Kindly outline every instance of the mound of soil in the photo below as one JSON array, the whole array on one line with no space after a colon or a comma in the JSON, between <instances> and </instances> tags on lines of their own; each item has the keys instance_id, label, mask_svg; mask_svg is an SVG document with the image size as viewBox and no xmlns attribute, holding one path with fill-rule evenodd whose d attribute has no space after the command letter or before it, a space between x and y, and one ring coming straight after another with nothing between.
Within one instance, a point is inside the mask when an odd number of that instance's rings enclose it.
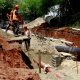
<instances>
[{"instance_id":1,"label":"mound of soil","mask_svg":"<svg viewBox=\"0 0 80 80\"><path fill-rule=\"evenodd\" d=\"M0 80L40 80L40 78L38 74L36 73L34 73L36 72L30 69L33 69L33 65L32 67L31 62L30 60L21 49L19 44L17 43L10 43L6 41L8 40L4 37L0 36Z\"/></svg>"}]
</instances>

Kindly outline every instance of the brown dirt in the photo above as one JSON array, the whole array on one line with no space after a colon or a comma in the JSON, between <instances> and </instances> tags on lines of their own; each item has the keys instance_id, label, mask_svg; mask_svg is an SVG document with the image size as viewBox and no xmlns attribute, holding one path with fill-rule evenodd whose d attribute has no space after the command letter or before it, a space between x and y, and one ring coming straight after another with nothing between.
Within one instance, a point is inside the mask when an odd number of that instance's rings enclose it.
<instances>
[{"instance_id":1,"label":"brown dirt","mask_svg":"<svg viewBox=\"0 0 80 80\"><path fill-rule=\"evenodd\" d=\"M32 30L34 34L39 36L43 37L47 36L45 37L49 36L47 37L60 38L65 38L67 40L72 41L79 47L80 47L80 43L79 45L80 41L80 36L79 38L80 31L74 30L71 28L64 27L62 28L50 28L45 26L45 24L43 24L40 26L32 29ZM75 61L67 59L66 60L65 58L59 67L53 67L53 66L52 64L53 70L57 71L55 72L60 72L64 75L64 79L59 79L61 78L57 79L55 79L52 77L51 79L50 75L52 74L49 75L47 74L46 73L47 77L46 79L45 75L41 73L41 77L44 78L41 80L47 80L45 79L49 80L48 79L49 76L50 78L49 79L50 80L54 80L52 79L57 80L79 80L80 78L80 71L79 73L80 69L80 62L79 61ZM45 51L45 48L43 48L44 45L46 41L45 39L45 42L43 40L43 44L41 42L41 41L37 40L38 39L36 36L35 35L33 38L32 36L31 42L32 42L31 46L33 50L34 48L34 51L36 54L35 49L36 49ZM46 50L49 51L50 48L49 47L53 45L53 46L56 45L65 45L59 41L61 40L59 39L55 40L57 41L47 41L48 44L48 42L52 43L44 46L47 46ZM45 54L44 55L43 53L41 57L43 62L48 63L51 65L50 62L51 64L51 56L48 56L46 51ZM32 53L30 53L31 55L34 54L32 50ZM42 44L41 48L40 46L39 48L40 44L41 43ZM35 36L37 38L37 39L35 39L34 41L34 39ZM34 42L34 47L33 45ZM54 51L53 54L54 56Z\"/></svg>"},{"instance_id":2,"label":"brown dirt","mask_svg":"<svg viewBox=\"0 0 80 80\"><path fill-rule=\"evenodd\" d=\"M79 38L80 34L80 31L79 30L77 31L78 30L73 30L73 29L68 27L58 28L53 28L55 27L51 28L45 26L47 25L44 23L42 24L38 27L36 27L32 29L33 33L39 35L48 37L59 38L64 38L69 41L73 42L76 46L80 47L80 36Z\"/></svg>"},{"instance_id":3,"label":"brown dirt","mask_svg":"<svg viewBox=\"0 0 80 80\"><path fill-rule=\"evenodd\" d=\"M62 79L54 79L53 73L51 77L51 73L50 76L48 72L48 74L46 74L44 72L40 74L38 75L39 74L35 73L36 72L32 70L29 68L33 68L32 67L31 63L32 64L28 57L26 57L24 53L21 51L20 46L18 43L8 43L6 39L3 37L0 36L1 37L0 42L0 43L2 46L2 48L0 48L0 80L39 80L41 79L39 78L43 78L41 80L60 80ZM71 40L72 42L74 37L74 41L76 41L75 38L77 38L77 40L80 38L75 36L72 34L79 35L79 32L76 31L71 29L72 28L65 28L67 27L57 29L53 28L44 27L44 26L48 26L47 25L43 23L42 25L36 28L33 28L32 31L36 34L43 36L46 36L56 38L66 38L66 40ZM51 53L53 53L50 48L49 47L51 46L52 42L50 43L51 44L47 44L47 48L45 50L44 44L46 43L43 41L41 42L41 40L38 40L34 38L35 36L31 39L32 44L31 45L32 51L31 49L29 53L30 53L29 57L30 55L32 60L32 53L34 58L34 55L36 58L35 54L35 52L38 57L37 50L37 49L40 50L40 49L44 51L42 52L45 52L43 57L43 54L42 57L42 61L44 61L45 63L49 63L51 62L50 58L51 60L51 55L49 56L48 54L46 58L46 53L49 53L45 51L48 51L49 51L49 48ZM72 69L73 66L74 68L75 64L75 61L74 64L72 67L70 65L68 67L68 65L65 61L63 62L67 64L62 64L60 67L59 71L63 72L63 75L64 73L66 79L64 80L78 80L80 79L80 77L77 79L77 75L75 76L74 76L76 73L76 68ZM54 43L60 45L62 44L59 40L55 42L53 42ZM72 64L69 60L68 62L70 64ZM34 64L34 67L36 67L36 64L32 63ZM68 76L71 79L67 79ZM79 46L76 42L75 44ZM39 76L39 75L42 76L40 77ZM34 46L33 44L34 42ZM44 58L45 56L45 60ZM46 42L47 43L49 42ZM41 44L41 47L40 45ZM80 68L79 69L80 71Z\"/></svg>"},{"instance_id":4,"label":"brown dirt","mask_svg":"<svg viewBox=\"0 0 80 80\"><path fill-rule=\"evenodd\" d=\"M36 72L32 70L29 68L33 68L33 65L32 67L31 62L27 56L26 57L23 51L22 51L19 44L17 43L8 43L6 38L1 36L0 37L0 46L1 44L0 51L0 80L40 80L40 78L38 74L36 73L34 73Z\"/></svg>"}]
</instances>

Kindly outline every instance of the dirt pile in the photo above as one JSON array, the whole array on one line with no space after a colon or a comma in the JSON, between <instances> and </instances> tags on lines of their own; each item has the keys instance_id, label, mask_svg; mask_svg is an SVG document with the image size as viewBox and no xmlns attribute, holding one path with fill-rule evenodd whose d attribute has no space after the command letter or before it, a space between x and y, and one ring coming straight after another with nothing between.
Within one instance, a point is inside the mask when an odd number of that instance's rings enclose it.
<instances>
[{"instance_id":1,"label":"dirt pile","mask_svg":"<svg viewBox=\"0 0 80 80\"><path fill-rule=\"evenodd\" d=\"M1 69L0 67L0 80L40 80L40 79L37 73L36 73L32 70L25 69L21 68L7 68Z\"/></svg>"},{"instance_id":2,"label":"dirt pile","mask_svg":"<svg viewBox=\"0 0 80 80\"><path fill-rule=\"evenodd\" d=\"M0 50L0 61L4 64L6 64L6 67L17 68L29 68L24 62L21 55L21 51L16 49L15 49L8 51L4 50Z\"/></svg>"},{"instance_id":3,"label":"dirt pile","mask_svg":"<svg viewBox=\"0 0 80 80\"><path fill-rule=\"evenodd\" d=\"M5 50L10 50L15 48L16 49L17 49L21 46L19 44L15 42L15 43L8 44L10 43L8 43L6 38L1 36L0 37L0 45L2 45L2 48Z\"/></svg>"},{"instance_id":4,"label":"dirt pile","mask_svg":"<svg viewBox=\"0 0 80 80\"><path fill-rule=\"evenodd\" d=\"M78 30L73 30L73 29L68 27L58 28L58 29L53 27L51 28L45 26L47 25L42 24L38 27L36 27L32 29L32 32L35 34L42 36L50 37L57 38L64 38L69 41L74 42L75 45L79 47L80 47L80 43L79 45L80 41L80 36L79 38L80 34L80 31Z\"/></svg>"},{"instance_id":5,"label":"dirt pile","mask_svg":"<svg viewBox=\"0 0 80 80\"><path fill-rule=\"evenodd\" d=\"M6 38L0 36L0 80L6 80L4 79L9 80L40 80L40 78L38 74L36 73L34 73L36 72L30 69L31 68L33 68L32 64L31 66L31 61L29 59L24 53L21 49L19 44L17 43L8 43L6 39Z\"/></svg>"}]
</instances>

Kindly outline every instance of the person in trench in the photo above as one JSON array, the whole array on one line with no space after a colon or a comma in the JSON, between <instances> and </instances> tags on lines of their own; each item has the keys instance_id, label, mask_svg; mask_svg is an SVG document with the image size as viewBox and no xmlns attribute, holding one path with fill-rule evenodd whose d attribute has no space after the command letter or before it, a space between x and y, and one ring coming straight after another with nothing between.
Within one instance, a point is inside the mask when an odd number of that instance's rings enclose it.
<instances>
[{"instance_id":1,"label":"person in trench","mask_svg":"<svg viewBox=\"0 0 80 80\"><path fill-rule=\"evenodd\" d=\"M25 44L27 52L29 50L30 46L31 36L31 32L29 28L28 28L26 24L23 25L24 30L24 34L27 38L28 39L24 39Z\"/></svg>"}]
</instances>

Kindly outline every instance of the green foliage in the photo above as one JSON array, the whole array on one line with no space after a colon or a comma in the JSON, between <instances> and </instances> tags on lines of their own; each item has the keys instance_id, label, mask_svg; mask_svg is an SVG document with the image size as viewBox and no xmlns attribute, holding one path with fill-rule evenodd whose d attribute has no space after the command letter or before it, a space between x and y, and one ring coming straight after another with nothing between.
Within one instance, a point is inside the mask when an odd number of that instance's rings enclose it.
<instances>
[{"instance_id":1,"label":"green foliage","mask_svg":"<svg viewBox=\"0 0 80 80\"><path fill-rule=\"evenodd\" d=\"M24 0L24 2L23 0L21 4L20 2L20 9L24 17L24 18L29 19L27 18L32 19L30 18L34 19L39 16L41 15L40 7L41 3L40 1L42 0Z\"/></svg>"},{"instance_id":2,"label":"green foliage","mask_svg":"<svg viewBox=\"0 0 80 80\"><path fill-rule=\"evenodd\" d=\"M42 3L40 7L41 7L42 14L46 14L49 8L54 5L54 0L41 0L41 4Z\"/></svg>"},{"instance_id":3,"label":"green foliage","mask_svg":"<svg viewBox=\"0 0 80 80\"><path fill-rule=\"evenodd\" d=\"M13 4L14 0L0 0L0 15L1 19L5 21L7 18L6 14L10 12L13 7Z\"/></svg>"},{"instance_id":4,"label":"green foliage","mask_svg":"<svg viewBox=\"0 0 80 80\"><path fill-rule=\"evenodd\" d=\"M25 15L26 12L27 18L29 17L31 20L31 18L34 19L39 16L41 16L46 13L47 13L49 7L53 5L53 0L46 0L48 1L44 0L24 0L24 2L22 2L21 8ZM24 6L25 6L25 7L24 8Z\"/></svg>"},{"instance_id":5,"label":"green foliage","mask_svg":"<svg viewBox=\"0 0 80 80\"><path fill-rule=\"evenodd\" d=\"M80 19L75 21L73 21L75 22L69 25L76 28L80 28Z\"/></svg>"},{"instance_id":6,"label":"green foliage","mask_svg":"<svg viewBox=\"0 0 80 80\"><path fill-rule=\"evenodd\" d=\"M0 8L3 9L7 6L8 7L12 7L13 1L15 0L0 0Z\"/></svg>"},{"instance_id":7,"label":"green foliage","mask_svg":"<svg viewBox=\"0 0 80 80\"><path fill-rule=\"evenodd\" d=\"M57 4L61 4L65 1L63 0L41 0L41 4L40 9L42 13L42 15L46 14L51 6L53 6Z\"/></svg>"},{"instance_id":8,"label":"green foliage","mask_svg":"<svg viewBox=\"0 0 80 80\"><path fill-rule=\"evenodd\" d=\"M45 12L46 14L48 10L51 6L56 4L64 0L0 0L0 8L2 8L0 10L3 9L1 10L5 10L7 12L10 8L10 11L15 4L19 4L20 6L20 10L23 15L23 17L27 19L29 18L32 19L30 18L34 19L39 16L41 16L45 14ZM1 11L0 11L0 12L1 12Z\"/></svg>"},{"instance_id":9,"label":"green foliage","mask_svg":"<svg viewBox=\"0 0 80 80\"><path fill-rule=\"evenodd\" d=\"M3 8L5 0L0 0L0 14L1 12L2 7Z\"/></svg>"},{"instance_id":10,"label":"green foliage","mask_svg":"<svg viewBox=\"0 0 80 80\"><path fill-rule=\"evenodd\" d=\"M61 4L66 0L54 0L54 4Z\"/></svg>"},{"instance_id":11,"label":"green foliage","mask_svg":"<svg viewBox=\"0 0 80 80\"><path fill-rule=\"evenodd\" d=\"M10 12L12 8L15 8L13 7L17 4L19 4L20 8L20 11L24 19L27 19L32 20L40 16L42 16L47 13L50 7L56 5L57 4L61 4L62 6L60 9L62 13L63 17L65 20L65 22L68 22L69 19L71 21L70 24L76 26L76 25L80 26L80 11L79 4L80 0L76 0L76 5L74 0L0 0L0 17L4 18L5 20L6 16L6 13ZM67 20L67 19L69 16L70 18Z\"/></svg>"}]
</instances>

